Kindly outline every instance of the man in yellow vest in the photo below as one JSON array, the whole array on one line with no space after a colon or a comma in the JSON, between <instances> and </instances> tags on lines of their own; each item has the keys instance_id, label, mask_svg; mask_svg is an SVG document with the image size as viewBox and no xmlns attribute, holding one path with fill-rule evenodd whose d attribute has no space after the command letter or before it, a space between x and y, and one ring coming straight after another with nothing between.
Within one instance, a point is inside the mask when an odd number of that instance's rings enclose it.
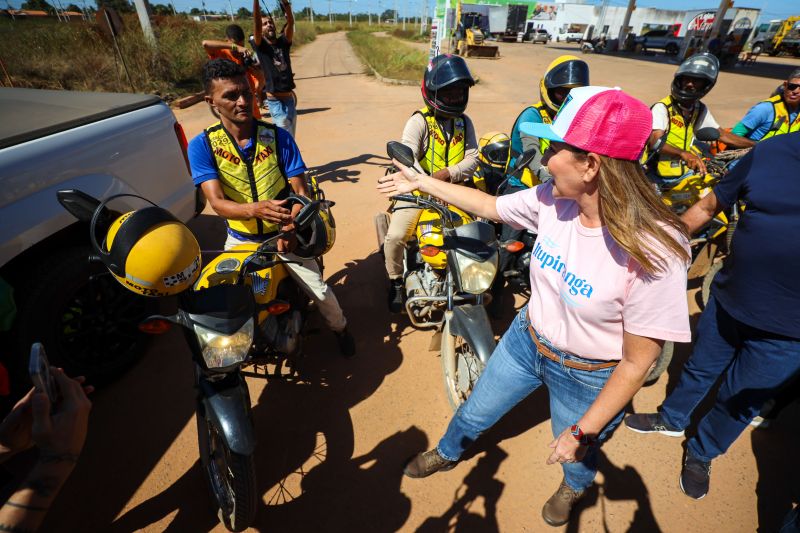
<instances>
[{"instance_id":1,"label":"man in yellow vest","mask_svg":"<svg viewBox=\"0 0 800 533\"><path fill-rule=\"evenodd\" d=\"M245 242L261 242L281 231L293 231L293 217L301 206L296 205L291 213L285 206L285 198L291 193L307 197L305 174L306 168L299 150L290 133L282 128L253 118L252 109L253 94L242 67L225 58L208 61L203 69L205 99L219 120L189 142L188 155L194 183L201 189L216 213L226 219L227 227L226 249ZM348 357L355 354L355 341L346 328L347 322L332 290L322 279L320 271L314 259L303 258L292 253L297 243L291 232L287 238L277 240L281 258L299 264L285 264L291 275L316 303L323 317L336 336L341 354Z\"/></svg>"},{"instance_id":2,"label":"man in yellow vest","mask_svg":"<svg viewBox=\"0 0 800 533\"><path fill-rule=\"evenodd\" d=\"M776 94L752 107L743 118L733 129L733 133L746 137L755 141L761 141L777 135L800 131L800 68L794 70L783 84L782 89Z\"/></svg>"},{"instance_id":3,"label":"man in yellow vest","mask_svg":"<svg viewBox=\"0 0 800 533\"><path fill-rule=\"evenodd\" d=\"M709 127L718 129L720 133L720 141L731 147L742 148L753 146L756 142L721 129L711 113L701 100L715 85L719 71L719 63L716 57L709 53L705 52L690 57L680 65L674 76L671 88L671 94L652 106L653 124L649 144L651 148L662 136L667 135L666 143L661 150L655 170L655 178L659 180L672 180L677 179L691 171L706 173L706 167L693 145L695 139L694 132L699 129Z\"/></svg>"},{"instance_id":4,"label":"man in yellow vest","mask_svg":"<svg viewBox=\"0 0 800 533\"><path fill-rule=\"evenodd\" d=\"M470 119L464 114L468 101L470 87L475 84L464 59L458 56L447 54L435 57L427 67L423 77L421 90L425 106L413 114L406 123L400 142L410 147L423 170L435 178L443 181L460 182L474 173L478 163L478 150L474 128ZM403 251L422 211L411 204L398 203L400 207L409 207L394 211L384 242L385 265L390 282L389 298L389 308L391 312L400 312L402 308L403 284Z\"/></svg>"}]
</instances>

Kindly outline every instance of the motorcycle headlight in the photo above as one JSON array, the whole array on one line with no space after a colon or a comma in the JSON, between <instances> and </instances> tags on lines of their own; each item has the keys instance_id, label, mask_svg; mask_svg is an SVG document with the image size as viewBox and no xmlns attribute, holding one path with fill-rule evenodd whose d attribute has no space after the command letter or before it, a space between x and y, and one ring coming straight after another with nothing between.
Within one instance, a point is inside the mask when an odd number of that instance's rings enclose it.
<instances>
[{"instance_id":1,"label":"motorcycle headlight","mask_svg":"<svg viewBox=\"0 0 800 533\"><path fill-rule=\"evenodd\" d=\"M238 364L244 361L248 354L253 341L254 329L254 322L251 317L240 329L231 335L227 335L208 329L196 324L193 326L202 350L202 354L208 369L216 369L223 368Z\"/></svg>"},{"instance_id":2,"label":"motorcycle headlight","mask_svg":"<svg viewBox=\"0 0 800 533\"><path fill-rule=\"evenodd\" d=\"M498 256L496 251L491 257L482 262L474 260L461 254L456 253L461 283L461 287L463 291L473 294L481 294L490 288L497 272Z\"/></svg>"}]
</instances>

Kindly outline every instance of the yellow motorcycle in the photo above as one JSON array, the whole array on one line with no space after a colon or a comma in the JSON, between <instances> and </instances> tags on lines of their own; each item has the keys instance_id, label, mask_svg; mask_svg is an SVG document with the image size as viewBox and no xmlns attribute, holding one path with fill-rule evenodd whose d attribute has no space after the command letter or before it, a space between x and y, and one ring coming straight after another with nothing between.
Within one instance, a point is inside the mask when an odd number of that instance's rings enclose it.
<instances>
[{"instance_id":1,"label":"yellow motorcycle","mask_svg":"<svg viewBox=\"0 0 800 533\"><path fill-rule=\"evenodd\" d=\"M447 397L454 411L467 399L495 348L496 342L484 305L485 301L484 293L490 288L497 272L498 246L493 226L485 222L477 221L468 213L430 197L407 194L395 196L390 212L404 208L396 206L399 201L413 203L415 208L423 208L412 239L406 248L404 264L404 290L405 310L413 326L417 328L436 328L440 340L441 360ZM398 142L390 142L387 146L388 155L409 167L420 169L410 149ZM388 223L388 214L380 213L376 218L379 246L382 245Z\"/></svg>"},{"instance_id":2,"label":"yellow motorcycle","mask_svg":"<svg viewBox=\"0 0 800 533\"><path fill-rule=\"evenodd\" d=\"M258 507L259 496L256 479L255 456L256 441L249 392L242 368L252 367L252 374L288 378L297 377L296 364L302 353L302 332L308 298L289 275L285 261L279 258L275 243L286 234L279 233L265 242L241 244L226 251L210 250L221 253L203 267L192 287L176 295L178 311L171 315L153 315L139 325L144 333L159 334L168 331L174 324L181 327L193 360L196 396L196 419L201 462L214 504L214 512L229 531L242 531L251 525ZM63 190L58 192L59 202L75 217L90 224L90 234L96 249L102 250L96 236L105 233L104 227L122 214L112 211L102 202L80 191ZM329 216L331 203L312 184L312 192L323 199L315 200L291 196L287 200L289 206L299 203L304 205L294 219L298 241L302 241L315 223L320 231L320 215Z\"/></svg>"}]
</instances>

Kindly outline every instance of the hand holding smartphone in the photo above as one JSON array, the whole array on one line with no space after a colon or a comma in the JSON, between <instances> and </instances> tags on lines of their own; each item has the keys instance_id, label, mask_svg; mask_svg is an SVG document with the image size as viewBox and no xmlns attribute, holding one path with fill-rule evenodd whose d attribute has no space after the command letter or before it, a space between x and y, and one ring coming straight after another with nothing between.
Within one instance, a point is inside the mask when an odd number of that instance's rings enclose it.
<instances>
[{"instance_id":1,"label":"hand holding smartphone","mask_svg":"<svg viewBox=\"0 0 800 533\"><path fill-rule=\"evenodd\" d=\"M37 342L32 344L29 362L29 374L35 388L40 392L46 392L51 405L56 405L60 399L60 392L57 384L51 372L49 362L44 347L41 343Z\"/></svg>"}]
</instances>

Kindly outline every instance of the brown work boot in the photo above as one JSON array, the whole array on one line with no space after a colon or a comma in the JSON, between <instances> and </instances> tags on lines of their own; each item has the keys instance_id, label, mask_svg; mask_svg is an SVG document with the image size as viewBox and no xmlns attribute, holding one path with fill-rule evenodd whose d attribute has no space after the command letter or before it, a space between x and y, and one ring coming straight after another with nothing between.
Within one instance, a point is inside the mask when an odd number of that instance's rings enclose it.
<instances>
[{"instance_id":1,"label":"brown work boot","mask_svg":"<svg viewBox=\"0 0 800 533\"><path fill-rule=\"evenodd\" d=\"M566 524L569 520L570 513L574 505L583 495L585 491L577 491L568 486L563 479L558 489L543 506L542 513L543 520L552 526L560 526Z\"/></svg>"},{"instance_id":2,"label":"brown work boot","mask_svg":"<svg viewBox=\"0 0 800 533\"><path fill-rule=\"evenodd\" d=\"M414 478L423 478L439 471L447 471L452 469L456 466L457 462L448 460L442 457L435 448L426 452L417 454L407 463L404 469L404 474L409 477Z\"/></svg>"}]
</instances>

